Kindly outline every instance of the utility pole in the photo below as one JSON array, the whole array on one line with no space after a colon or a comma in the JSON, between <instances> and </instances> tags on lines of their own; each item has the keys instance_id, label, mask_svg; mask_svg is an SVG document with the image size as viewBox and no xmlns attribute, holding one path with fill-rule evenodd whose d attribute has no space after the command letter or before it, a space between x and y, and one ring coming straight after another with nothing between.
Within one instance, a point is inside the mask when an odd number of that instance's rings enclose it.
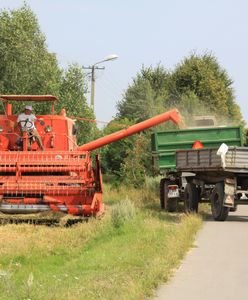
<instances>
[{"instance_id":1,"label":"utility pole","mask_svg":"<svg viewBox=\"0 0 248 300\"><path fill-rule=\"evenodd\" d=\"M113 54L110 55L106 56L104 59L90 66L82 66L83 69L90 69L91 71L91 98L90 105L93 111L94 112L95 88L95 70L103 70L106 68L104 67L99 67L95 65L97 65L104 62L117 59L119 55Z\"/></svg>"},{"instance_id":2,"label":"utility pole","mask_svg":"<svg viewBox=\"0 0 248 300\"><path fill-rule=\"evenodd\" d=\"M81 68L86 69L90 69L91 71L91 98L90 105L93 111L94 111L94 107L95 91L95 70L103 70L106 68L104 67L100 67L93 65L91 66L84 67L86 66L84 66Z\"/></svg>"}]
</instances>

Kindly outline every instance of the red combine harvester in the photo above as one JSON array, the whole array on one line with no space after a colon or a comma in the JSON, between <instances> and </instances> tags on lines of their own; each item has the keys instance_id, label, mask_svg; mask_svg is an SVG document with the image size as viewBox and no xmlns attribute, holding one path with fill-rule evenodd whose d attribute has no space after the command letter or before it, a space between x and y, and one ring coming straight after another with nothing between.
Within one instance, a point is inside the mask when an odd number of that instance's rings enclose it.
<instances>
[{"instance_id":1,"label":"red combine harvester","mask_svg":"<svg viewBox=\"0 0 248 300\"><path fill-rule=\"evenodd\" d=\"M61 212L76 216L86 217L99 215L105 210L102 201L102 180L100 167L99 156L95 156L94 167L90 155L90 151L139 132L151 127L170 120L177 124L181 121L180 115L176 109L167 112L137 124L81 146L77 146L75 121L67 117L64 109L59 116L54 113L54 104L58 98L48 95L1 95L0 99L3 103L6 114L0 115L0 212L4 214L30 214L48 211ZM38 133L44 146L43 152L34 136L30 135L28 128L32 126L32 122L26 121L27 130L23 131L17 123L17 115L12 114L12 101L27 101L51 103L52 107L51 114L36 117L44 121L35 124Z\"/></svg>"}]
</instances>

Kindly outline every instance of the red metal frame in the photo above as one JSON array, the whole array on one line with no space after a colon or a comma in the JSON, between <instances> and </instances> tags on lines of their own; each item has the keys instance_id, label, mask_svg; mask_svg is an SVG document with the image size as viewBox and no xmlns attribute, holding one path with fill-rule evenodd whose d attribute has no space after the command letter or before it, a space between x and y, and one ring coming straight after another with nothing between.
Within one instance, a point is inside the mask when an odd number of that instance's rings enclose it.
<instances>
[{"instance_id":1,"label":"red metal frame","mask_svg":"<svg viewBox=\"0 0 248 300\"><path fill-rule=\"evenodd\" d=\"M56 97L52 95L0 95L0 99L4 100L5 101L26 101L43 102L47 102L47 101L51 102L58 101L57 97Z\"/></svg>"}]
</instances>

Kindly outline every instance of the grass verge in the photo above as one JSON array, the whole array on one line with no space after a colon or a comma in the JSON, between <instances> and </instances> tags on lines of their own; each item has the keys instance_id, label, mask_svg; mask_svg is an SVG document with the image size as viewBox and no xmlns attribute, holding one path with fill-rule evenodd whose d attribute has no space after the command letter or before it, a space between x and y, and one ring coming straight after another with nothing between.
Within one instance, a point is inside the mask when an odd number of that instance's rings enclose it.
<instances>
[{"instance_id":1,"label":"grass verge","mask_svg":"<svg viewBox=\"0 0 248 300\"><path fill-rule=\"evenodd\" d=\"M152 203L158 200L151 189L135 190L122 188L117 190L106 184L105 192L108 211L102 220L91 220L87 223L74 226L70 228L54 228L42 226L24 225L8 225L0 227L0 299L145 299L151 296L154 289L161 283L167 281L173 270L177 267L187 251L192 245L195 235L201 224L201 218L195 215L171 214L160 212L157 206Z\"/></svg>"}]
</instances>

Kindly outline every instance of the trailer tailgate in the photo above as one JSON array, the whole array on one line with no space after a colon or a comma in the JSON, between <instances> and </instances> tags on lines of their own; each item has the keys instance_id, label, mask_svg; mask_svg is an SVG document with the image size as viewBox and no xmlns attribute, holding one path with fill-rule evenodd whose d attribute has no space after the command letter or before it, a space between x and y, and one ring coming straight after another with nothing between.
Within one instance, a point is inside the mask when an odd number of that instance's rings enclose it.
<instances>
[{"instance_id":1,"label":"trailer tailgate","mask_svg":"<svg viewBox=\"0 0 248 300\"><path fill-rule=\"evenodd\" d=\"M224 157L224 161L222 161L221 156L217 156L217 148L213 148L192 150L180 150L176 152L176 167L177 171L191 172L208 171L215 170L236 173L248 173L248 147L229 147L228 151Z\"/></svg>"}]
</instances>

